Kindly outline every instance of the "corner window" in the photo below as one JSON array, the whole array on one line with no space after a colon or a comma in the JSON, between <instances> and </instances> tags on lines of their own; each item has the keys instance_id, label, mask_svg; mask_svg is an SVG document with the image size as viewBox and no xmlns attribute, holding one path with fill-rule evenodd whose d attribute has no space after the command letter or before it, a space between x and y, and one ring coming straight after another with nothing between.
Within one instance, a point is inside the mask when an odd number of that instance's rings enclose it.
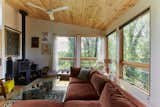
<instances>
[{"instance_id":1,"label":"corner window","mask_svg":"<svg viewBox=\"0 0 160 107\"><path fill-rule=\"evenodd\" d=\"M149 92L149 74L150 54L150 14L151 13L147 12L134 20L127 25L122 28L123 32L123 63L122 61L123 67L123 79L136 86L139 88L143 89L144 91Z\"/></svg>"}]
</instances>

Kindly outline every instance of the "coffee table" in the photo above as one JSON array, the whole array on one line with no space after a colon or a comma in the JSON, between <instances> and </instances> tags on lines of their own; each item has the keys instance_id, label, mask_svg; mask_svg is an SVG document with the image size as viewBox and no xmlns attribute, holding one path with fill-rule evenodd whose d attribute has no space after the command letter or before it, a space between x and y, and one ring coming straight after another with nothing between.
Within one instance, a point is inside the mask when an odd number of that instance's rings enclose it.
<instances>
[{"instance_id":1,"label":"coffee table","mask_svg":"<svg viewBox=\"0 0 160 107\"><path fill-rule=\"evenodd\" d=\"M10 98L7 99L10 100L27 100L40 99L53 100L57 100L61 102L65 101L64 100L65 92L56 90L54 90L55 83L57 80L56 76L52 77L40 78L33 81L33 82L28 85L23 87L23 88L18 91L14 91L13 96L12 94Z\"/></svg>"}]
</instances>

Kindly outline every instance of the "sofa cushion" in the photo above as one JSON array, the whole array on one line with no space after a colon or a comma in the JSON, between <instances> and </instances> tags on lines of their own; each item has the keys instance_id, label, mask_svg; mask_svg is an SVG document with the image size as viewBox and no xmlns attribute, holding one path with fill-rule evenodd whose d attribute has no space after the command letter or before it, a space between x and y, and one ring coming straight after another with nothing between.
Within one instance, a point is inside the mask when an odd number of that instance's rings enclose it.
<instances>
[{"instance_id":1,"label":"sofa cushion","mask_svg":"<svg viewBox=\"0 0 160 107\"><path fill-rule=\"evenodd\" d=\"M25 100L23 101L18 101L11 106L14 107L63 107L63 103L56 102L52 101L42 100Z\"/></svg>"},{"instance_id":2,"label":"sofa cushion","mask_svg":"<svg viewBox=\"0 0 160 107\"><path fill-rule=\"evenodd\" d=\"M111 103L112 107L138 107L135 105L126 98L124 97L113 97L115 98L111 98Z\"/></svg>"},{"instance_id":3,"label":"sofa cushion","mask_svg":"<svg viewBox=\"0 0 160 107\"><path fill-rule=\"evenodd\" d=\"M87 83L83 84L79 83L72 83L74 84L69 84L66 95L66 100L65 98L66 102L68 100L97 100L99 98L96 92L91 84Z\"/></svg>"},{"instance_id":4,"label":"sofa cushion","mask_svg":"<svg viewBox=\"0 0 160 107\"><path fill-rule=\"evenodd\" d=\"M78 73L78 78L82 80L86 80L84 81L89 80L89 76L90 70L88 69L83 69L85 68L81 69L79 75Z\"/></svg>"},{"instance_id":5,"label":"sofa cushion","mask_svg":"<svg viewBox=\"0 0 160 107\"><path fill-rule=\"evenodd\" d=\"M101 107L111 107L110 92L109 94L108 88L108 84L106 83L100 97L100 100L99 100L101 104Z\"/></svg>"},{"instance_id":6,"label":"sofa cushion","mask_svg":"<svg viewBox=\"0 0 160 107\"><path fill-rule=\"evenodd\" d=\"M71 71L70 76L73 77L77 77L81 69L82 68L72 67L71 66L70 71Z\"/></svg>"},{"instance_id":7,"label":"sofa cushion","mask_svg":"<svg viewBox=\"0 0 160 107\"><path fill-rule=\"evenodd\" d=\"M94 73L98 73L99 75L99 72L93 69L92 68L89 75L89 79L91 79L91 78Z\"/></svg>"},{"instance_id":8,"label":"sofa cushion","mask_svg":"<svg viewBox=\"0 0 160 107\"><path fill-rule=\"evenodd\" d=\"M103 89L106 81L105 80L102 75L98 74L99 73L94 73L90 81L95 89L98 95L100 96Z\"/></svg>"},{"instance_id":9,"label":"sofa cushion","mask_svg":"<svg viewBox=\"0 0 160 107\"><path fill-rule=\"evenodd\" d=\"M64 107L101 107L101 105L99 101L98 100L96 101L91 101L77 100L70 100L72 101L68 101L64 103Z\"/></svg>"},{"instance_id":10,"label":"sofa cushion","mask_svg":"<svg viewBox=\"0 0 160 107\"><path fill-rule=\"evenodd\" d=\"M74 77L70 77L70 84L75 83L89 83L91 81L87 80L82 80L78 78Z\"/></svg>"}]
</instances>

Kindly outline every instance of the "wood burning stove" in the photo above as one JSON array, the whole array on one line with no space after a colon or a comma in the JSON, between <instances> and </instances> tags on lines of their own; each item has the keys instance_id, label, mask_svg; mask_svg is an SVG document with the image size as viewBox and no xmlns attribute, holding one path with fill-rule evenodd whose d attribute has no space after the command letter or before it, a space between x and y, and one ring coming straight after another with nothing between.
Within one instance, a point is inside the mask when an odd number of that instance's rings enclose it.
<instances>
[{"instance_id":1,"label":"wood burning stove","mask_svg":"<svg viewBox=\"0 0 160 107\"><path fill-rule=\"evenodd\" d=\"M17 71L15 75L15 78L16 84L26 84L30 83L30 70L31 72L30 67L31 69L30 65L30 61L26 59L24 60L17 60Z\"/></svg>"}]
</instances>

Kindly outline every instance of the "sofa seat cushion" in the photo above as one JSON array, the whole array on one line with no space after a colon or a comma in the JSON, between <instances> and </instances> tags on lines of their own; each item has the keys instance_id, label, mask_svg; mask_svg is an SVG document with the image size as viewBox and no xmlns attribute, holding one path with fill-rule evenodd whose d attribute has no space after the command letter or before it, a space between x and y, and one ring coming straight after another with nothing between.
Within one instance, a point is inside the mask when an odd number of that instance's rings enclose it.
<instances>
[{"instance_id":1,"label":"sofa seat cushion","mask_svg":"<svg viewBox=\"0 0 160 107\"><path fill-rule=\"evenodd\" d=\"M75 83L89 83L90 81L81 80L81 79L73 77L70 77L70 84Z\"/></svg>"},{"instance_id":2,"label":"sofa seat cushion","mask_svg":"<svg viewBox=\"0 0 160 107\"><path fill-rule=\"evenodd\" d=\"M97 100L99 98L96 92L92 86L92 85L88 83L82 84L84 83L72 83L74 84L69 84L66 95L66 100L65 98L66 102L68 100Z\"/></svg>"},{"instance_id":3,"label":"sofa seat cushion","mask_svg":"<svg viewBox=\"0 0 160 107\"><path fill-rule=\"evenodd\" d=\"M99 101L98 100L96 101L86 101L82 100L84 101L80 100L71 100L69 101L68 101L64 103L64 107L101 107L101 105Z\"/></svg>"},{"instance_id":4,"label":"sofa seat cushion","mask_svg":"<svg viewBox=\"0 0 160 107\"><path fill-rule=\"evenodd\" d=\"M92 76L90 81L96 91L99 96L100 96L106 82L106 81L102 75L97 73L94 73Z\"/></svg>"},{"instance_id":5,"label":"sofa seat cushion","mask_svg":"<svg viewBox=\"0 0 160 107\"><path fill-rule=\"evenodd\" d=\"M14 107L63 107L63 103L56 102L52 101L42 100L25 100L23 101L18 101L11 106Z\"/></svg>"}]
</instances>

